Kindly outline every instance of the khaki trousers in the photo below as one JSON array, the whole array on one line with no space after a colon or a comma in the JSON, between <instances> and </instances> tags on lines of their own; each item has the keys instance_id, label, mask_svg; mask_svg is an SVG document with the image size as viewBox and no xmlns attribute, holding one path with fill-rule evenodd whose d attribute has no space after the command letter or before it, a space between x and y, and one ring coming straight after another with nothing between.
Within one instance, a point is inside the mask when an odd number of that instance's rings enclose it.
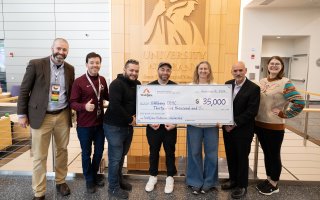
<instances>
[{"instance_id":1,"label":"khaki trousers","mask_svg":"<svg viewBox=\"0 0 320 200\"><path fill-rule=\"evenodd\" d=\"M48 150L52 134L54 139L55 145L55 178L56 184L60 184L65 183L65 179L67 174L68 157L67 146L69 142L70 130L68 115L68 109L64 109L61 113L53 115L51 114L46 114L43 123L39 129L31 129L32 137L32 143L33 165L32 186L35 196L38 197L45 195L46 189L46 182L47 162Z\"/></svg>"}]
</instances>

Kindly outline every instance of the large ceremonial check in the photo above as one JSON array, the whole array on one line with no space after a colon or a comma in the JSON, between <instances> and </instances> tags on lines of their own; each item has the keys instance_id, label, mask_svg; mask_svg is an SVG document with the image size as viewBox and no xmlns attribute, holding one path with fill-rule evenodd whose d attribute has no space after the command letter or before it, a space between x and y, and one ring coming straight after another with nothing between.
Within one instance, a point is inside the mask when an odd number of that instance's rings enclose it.
<instances>
[{"instance_id":1,"label":"large ceremonial check","mask_svg":"<svg viewBox=\"0 0 320 200\"><path fill-rule=\"evenodd\" d=\"M233 108L232 89L232 85L139 85L137 89L137 104L136 106L137 110L136 119L138 124L201 124L205 125L218 123L228 125L233 124Z\"/></svg>"}]
</instances>

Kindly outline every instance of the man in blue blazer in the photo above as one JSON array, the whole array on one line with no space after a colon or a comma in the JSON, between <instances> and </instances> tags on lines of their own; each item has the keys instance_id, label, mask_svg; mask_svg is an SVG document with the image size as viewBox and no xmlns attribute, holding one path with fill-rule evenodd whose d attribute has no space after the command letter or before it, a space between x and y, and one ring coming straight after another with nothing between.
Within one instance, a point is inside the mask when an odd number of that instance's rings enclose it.
<instances>
[{"instance_id":1,"label":"man in blue blazer","mask_svg":"<svg viewBox=\"0 0 320 200\"><path fill-rule=\"evenodd\" d=\"M51 49L52 55L44 58L31 60L28 65L21 85L20 94L18 100L17 111L19 118L19 125L26 128L30 123L32 138L33 168L32 185L34 193L34 199L45 199L46 183L46 167L48 152L51 137L53 134L55 145L56 157L55 169L56 175L55 179L57 191L64 196L71 194L68 186L65 182L67 171L68 158L67 147L69 140L71 121L71 111L69 106L69 102L72 84L74 80L74 67L64 61L67 56L69 49L69 44L64 38L56 38L53 42Z\"/></svg>"},{"instance_id":2,"label":"man in blue blazer","mask_svg":"<svg viewBox=\"0 0 320 200\"><path fill-rule=\"evenodd\" d=\"M246 78L246 74L247 70L243 62L239 61L232 66L231 72L234 78L234 79L227 81L226 84L232 84L233 92L233 103L234 125L229 125L223 126L223 134L227 159L229 174L229 180L220 187L225 190L236 188L231 194L232 198L237 199L241 198L246 195L248 183L248 175L249 161L248 157L250 153L250 148L254 133L254 121L258 111L260 99L260 89L257 85Z\"/></svg>"}]
</instances>

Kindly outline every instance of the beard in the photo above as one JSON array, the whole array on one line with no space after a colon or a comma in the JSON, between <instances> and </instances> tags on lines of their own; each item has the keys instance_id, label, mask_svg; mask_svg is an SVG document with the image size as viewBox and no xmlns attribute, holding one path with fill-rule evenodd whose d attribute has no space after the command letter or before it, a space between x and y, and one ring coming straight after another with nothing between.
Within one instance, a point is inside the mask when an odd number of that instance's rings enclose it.
<instances>
[{"instance_id":1,"label":"beard","mask_svg":"<svg viewBox=\"0 0 320 200\"><path fill-rule=\"evenodd\" d=\"M164 81L164 82L169 80L169 76L163 75L158 77L160 78L160 80Z\"/></svg>"},{"instance_id":2,"label":"beard","mask_svg":"<svg viewBox=\"0 0 320 200\"><path fill-rule=\"evenodd\" d=\"M53 53L52 55L54 59L58 64L62 64L67 56L63 54L57 53Z\"/></svg>"},{"instance_id":3,"label":"beard","mask_svg":"<svg viewBox=\"0 0 320 200\"><path fill-rule=\"evenodd\" d=\"M126 73L124 73L124 77L129 80L132 81L133 81L137 80L137 76L133 75L130 75Z\"/></svg>"}]
</instances>

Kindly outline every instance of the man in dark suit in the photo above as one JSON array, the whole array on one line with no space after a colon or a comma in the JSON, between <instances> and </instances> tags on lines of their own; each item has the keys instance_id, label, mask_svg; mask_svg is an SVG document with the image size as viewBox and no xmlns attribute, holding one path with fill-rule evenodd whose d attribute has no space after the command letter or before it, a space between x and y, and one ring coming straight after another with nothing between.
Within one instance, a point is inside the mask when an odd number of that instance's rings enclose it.
<instances>
[{"instance_id":1,"label":"man in dark suit","mask_svg":"<svg viewBox=\"0 0 320 200\"><path fill-rule=\"evenodd\" d=\"M260 89L257 85L246 78L246 74L247 70L244 63L240 61L234 64L231 71L234 79L227 81L226 84L232 84L233 92L233 103L234 125L229 125L223 126L223 133L226 153L229 173L229 180L220 187L225 190L236 188L231 194L232 198L238 199L246 195L247 191L248 181L249 156L251 144L254 133L254 120L259 108L260 96Z\"/></svg>"},{"instance_id":2,"label":"man in dark suit","mask_svg":"<svg viewBox=\"0 0 320 200\"><path fill-rule=\"evenodd\" d=\"M56 175L55 179L57 191L64 196L70 195L70 190L65 181L67 173L67 164L68 159L67 146L69 142L69 138L71 123L71 111L69 106L69 102L72 84L74 80L74 67L64 61L67 56L69 48L68 42L62 38L56 38L53 42L51 49L53 51L51 56L39 59L31 60L28 65L21 85L20 94L18 100L17 111L19 118L19 122L20 126L25 127L30 124L31 128L32 140L33 166L32 186L34 193L34 199L45 199L46 183L46 167L48 152L48 148L50 143L51 135L53 135L55 143L56 158L55 169Z\"/></svg>"}]
</instances>

